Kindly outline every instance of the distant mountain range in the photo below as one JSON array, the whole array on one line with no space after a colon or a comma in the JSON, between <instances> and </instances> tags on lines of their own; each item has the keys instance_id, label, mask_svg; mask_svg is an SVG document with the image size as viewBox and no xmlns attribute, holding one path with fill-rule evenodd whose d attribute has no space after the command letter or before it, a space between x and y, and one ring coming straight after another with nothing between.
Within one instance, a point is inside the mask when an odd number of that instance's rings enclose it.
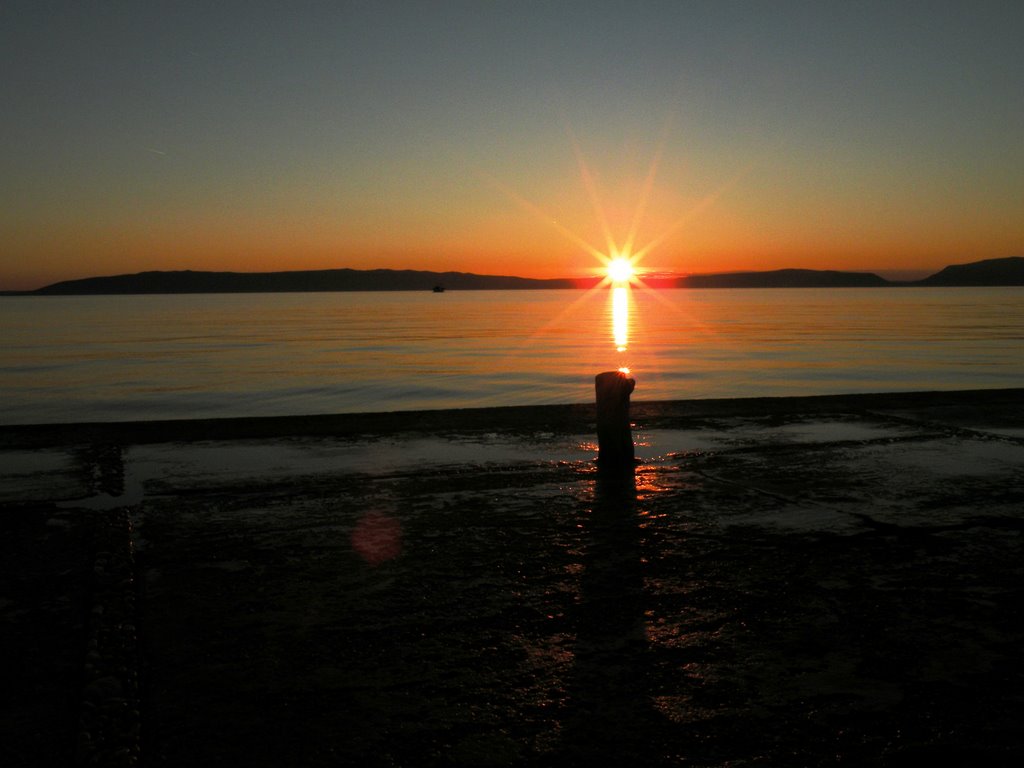
<instances>
[{"instance_id":1,"label":"distant mountain range","mask_svg":"<svg viewBox=\"0 0 1024 768\"><path fill-rule=\"evenodd\" d=\"M564 279L541 280L507 276L479 275L470 273L380 269L376 270L333 269L329 270L249 273L189 271L157 271L59 282L27 293L33 295L69 295L358 291L427 291L431 290L562 289L591 287L599 282L598 278L580 280ZM666 288L817 288L909 286L1024 286L1024 257L1008 257L950 266L922 280L909 282L889 281L873 273L797 269L660 277L647 281Z\"/></svg>"}]
</instances>

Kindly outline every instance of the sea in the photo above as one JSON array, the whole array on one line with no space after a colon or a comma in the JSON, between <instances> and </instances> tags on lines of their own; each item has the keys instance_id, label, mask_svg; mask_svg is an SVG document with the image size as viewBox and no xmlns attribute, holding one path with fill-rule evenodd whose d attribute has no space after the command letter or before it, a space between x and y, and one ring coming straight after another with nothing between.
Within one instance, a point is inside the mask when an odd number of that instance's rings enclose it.
<instances>
[{"instance_id":1,"label":"sea","mask_svg":"<svg viewBox=\"0 0 1024 768\"><path fill-rule=\"evenodd\" d=\"M627 367L637 383L633 401L1024 387L1024 288L688 289L658 290L623 286L589 290L451 291L0 297L0 424L20 424L265 416L592 402L595 374Z\"/></svg>"}]
</instances>

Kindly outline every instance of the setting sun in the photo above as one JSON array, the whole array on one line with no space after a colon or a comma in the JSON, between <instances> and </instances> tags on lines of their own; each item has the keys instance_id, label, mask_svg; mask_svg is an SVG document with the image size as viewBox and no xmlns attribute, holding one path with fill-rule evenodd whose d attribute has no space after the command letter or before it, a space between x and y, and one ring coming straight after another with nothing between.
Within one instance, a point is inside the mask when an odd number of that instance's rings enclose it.
<instances>
[{"instance_id":1,"label":"setting sun","mask_svg":"<svg viewBox=\"0 0 1024 768\"><path fill-rule=\"evenodd\" d=\"M625 257L615 257L608 262L607 267L607 274L609 279L614 283L627 283L632 279L634 272L632 264L629 258Z\"/></svg>"}]
</instances>

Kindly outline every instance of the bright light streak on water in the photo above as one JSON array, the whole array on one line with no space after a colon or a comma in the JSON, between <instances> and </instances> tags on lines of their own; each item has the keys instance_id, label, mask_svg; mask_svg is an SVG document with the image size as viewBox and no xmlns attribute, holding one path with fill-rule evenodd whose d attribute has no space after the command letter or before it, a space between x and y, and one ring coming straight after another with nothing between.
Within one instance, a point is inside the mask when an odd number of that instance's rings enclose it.
<instances>
[{"instance_id":1,"label":"bright light streak on water","mask_svg":"<svg viewBox=\"0 0 1024 768\"><path fill-rule=\"evenodd\" d=\"M628 346L629 302L628 288L624 286L617 286L612 289L612 322L614 343L618 352L625 352Z\"/></svg>"}]
</instances>

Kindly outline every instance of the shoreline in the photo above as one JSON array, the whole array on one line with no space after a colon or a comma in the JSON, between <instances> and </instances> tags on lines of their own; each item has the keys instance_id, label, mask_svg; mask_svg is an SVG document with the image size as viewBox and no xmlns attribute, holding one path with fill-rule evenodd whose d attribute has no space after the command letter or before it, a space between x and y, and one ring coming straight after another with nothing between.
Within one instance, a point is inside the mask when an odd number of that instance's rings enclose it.
<instances>
[{"instance_id":1,"label":"shoreline","mask_svg":"<svg viewBox=\"0 0 1024 768\"><path fill-rule=\"evenodd\" d=\"M593 461L593 405L568 405L274 418L0 427L4 474L0 620L10 629L0 644L8 695L0 697L1 733L16 762L41 766L114 762L176 766L337 764L434 765L557 766L612 762L703 765L915 762L950 753L965 764L1017 765L1024 756L1022 685L1024 521L1024 389L635 402L632 417L640 463L624 483L602 480Z\"/></svg>"},{"instance_id":2,"label":"shoreline","mask_svg":"<svg viewBox=\"0 0 1024 768\"><path fill-rule=\"evenodd\" d=\"M88 443L144 444L166 442L324 436L349 437L406 433L501 432L515 433L545 431L566 434L590 433L594 430L595 406L591 403L406 411L105 422L55 423L0 425L0 448L33 448ZM938 409L959 413L960 418L973 418L979 407L990 415L993 408L1006 406L1001 417L1024 426L1024 388L864 393L856 394L635 401L631 404L631 421L646 428L669 428L687 425L695 420L731 416L777 416L790 412L811 414L841 411L859 413L879 410Z\"/></svg>"}]
</instances>

